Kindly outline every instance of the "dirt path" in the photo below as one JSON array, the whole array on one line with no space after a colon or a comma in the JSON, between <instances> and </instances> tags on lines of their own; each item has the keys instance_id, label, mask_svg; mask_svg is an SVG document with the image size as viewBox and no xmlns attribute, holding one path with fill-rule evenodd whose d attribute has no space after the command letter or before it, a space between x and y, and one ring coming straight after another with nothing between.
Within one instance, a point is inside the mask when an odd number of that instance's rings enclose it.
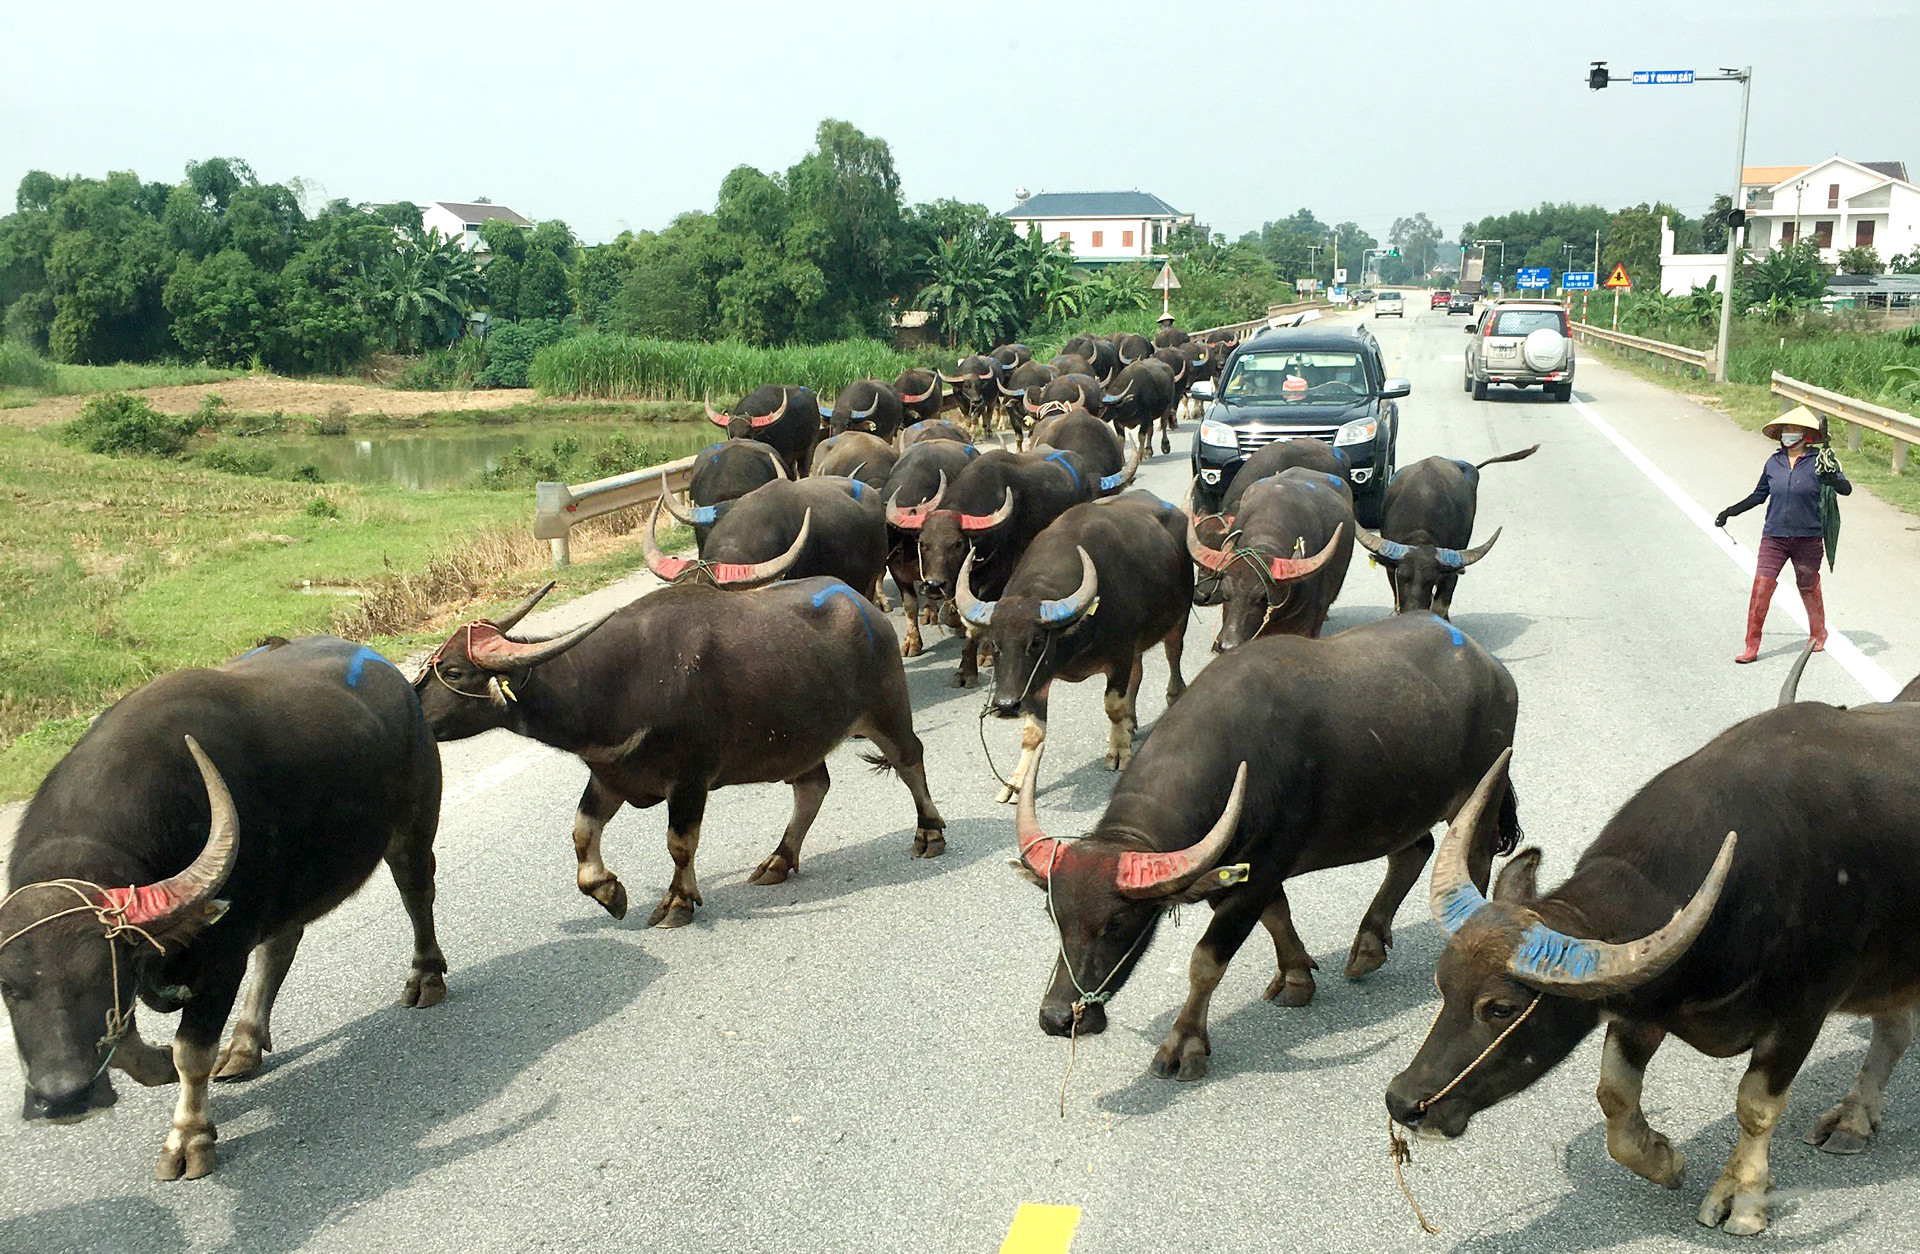
<instances>
[{"instance_id":1,"label":"dirt path","mask_svg":"<svg viewBox=\"0 0 1920 1254\"><path fill-rule=\"evenodd\" d=\"M138 389L134 392L159 412L192 413L210 393L219 395L234 413L340 416L380 413L397 417L440 411L498 409L535 401L538 395L530 389L495 389L458 392L399 391L355 384L316 382L268 377L242 377L215 383ZM0 410L0 421L11 425L36 427L74 417L88 397L84 395L53 397L22 407Z\"/></svg>"}]
</instances>

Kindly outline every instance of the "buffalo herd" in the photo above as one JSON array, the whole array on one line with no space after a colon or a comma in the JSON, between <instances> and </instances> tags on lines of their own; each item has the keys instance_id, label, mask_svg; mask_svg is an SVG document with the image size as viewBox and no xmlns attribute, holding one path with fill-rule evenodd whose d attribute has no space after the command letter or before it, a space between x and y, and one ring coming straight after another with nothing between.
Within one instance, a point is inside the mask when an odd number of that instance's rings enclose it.
<instances>
[{"instance_id":1,"label":"buffalo herd","mask_svg":"<svg viewBox=\"0 0 1920 1254\"><path fill-rule=\"evenodd\" d=\"M1386 491L1379 531L1359 528L1338 451L1312 438L1271 444L1249 459L1209 515L1130 486L1158 428L1163 453L1189 388L1230 365L1233 336L1075 336L1044 362L1020 344L823 393L771 382L708 416L727 436L698 455L685 495L663 489L641 533L660 590L551 639L516 631L545 588L505 615L461 624L407 677L371 648L327 637L270 641L227 664L157 677L103 713L40 787L17 832L0 917L0 978L25 1074L24 1117L69 1122L114 1102L110 1070L180 1093L155 1174L203 1177L216 1163L208 1081L252 1073L272 1046L270 1012L304 932L387 862L413 929L402 1003L430 1008L447 992L433 912L441 743L501 727L580 758L589 772L572 827L578 890L619 920L629 892L602 855L602 831L623 805L664 806L672 872L647 923L687 925L703 902L694 864L711 793L728 785L779 782L793 789L792 818L750 882L775 885L800 872L803 843L830 787L827 758L851 737L910 794L914 859L946 852L903 667L935 626L960 637L953 686L991 685L980 720L1019 720L1018 754L998 796L1015 806L1015 868L1043 890L1054 963L1038 1022L1054 1036L1094 1035L1173 906L1205 900L1212 912L1188 962L1189 992L1149 1060L1152 1074L1192 1082L1208 1072L1208 1007L1228 964L1259 925L1276 949L1267 999L1302 1007L1315 996L1315 963L1291 922L1289 880L1319 869L1381 861L1381 886L1358 920L1344 974L1359 980L1386 962L1396 910L1424 873L1446 947L1438 962L1439 1017L1385 1096L1395 1124L1445 1138L1542 1076L1604 1024L1599 1097L1610 1155L1650 1181L1677 1187L1683 1158L1641 1109L1643 1071L1669 1034L1712 1056L1751 1055L1736 1101L1738 1141L1698 1217L1737 1234L1767 1226L1769 1142L1791 1083L1830 1014L1870 1017L1873 1038L1859 1079L1807 1138L1836 1154L1862 1150L1880 1123L1887 1074L1913 1036L1920 956L1899 910L1920 898L1920 680L1895 702L1850 709L1794 700L1740 723L1650 781L1607 822L1564 884L1543 890L1508 775L1520 699L1505 666L1449 620L1459 581L1501 534L1474 543L1480 470L1531 456L1539 445L1476 464L1433 457L1402 469ZM1102 678L1113 792L1093 830L1070 840L1045 834L1037 798L1053 684ZM1321 638L1357 545L1388 577L1395 614ZM1136 749L1143 658L1158 647L1168 661L1167 711ZM1187 684L1181 658L1194 605L1221 607L1214 659ZM170 1051L141 1039L135 1005L182 1014ZM663 514L693 529L691 552L665 551ZM256 975L224 1050L219 1045L251 959ZM883 585L890 574L905 620L897 631Z\"/></svg>"}]
</instances>

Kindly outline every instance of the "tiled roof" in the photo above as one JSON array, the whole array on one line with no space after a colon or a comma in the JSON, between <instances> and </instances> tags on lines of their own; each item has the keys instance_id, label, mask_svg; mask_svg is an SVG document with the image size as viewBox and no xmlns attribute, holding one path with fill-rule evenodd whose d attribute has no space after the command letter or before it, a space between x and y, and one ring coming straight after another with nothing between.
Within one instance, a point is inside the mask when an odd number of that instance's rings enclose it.
<instances>
[{"instance_id":1,"label":"tiled roof","mask_svg":"<svg viewBox=\"0 0 1920 1254\"><path fill-rule=\"evenodd\" d=\"M1013 218L1166 217L1186 216L1157 196L1139 191L1038 193L1012 208L1002 212L1001 216Z\"/></svg>"},{"instance_id":2,"label":"tiled roof","mask_svg":"<svg viewBox=\"0 0 1920 1254\"><path fill-rule=\"evenodd\" d=\"M1799 175L1811 167L1802 165L1752 166L1743 168L1741 179L1743 185L1773 186Z\"/></svg>"},{"instance_id":3,"label":"tiled roof","mask_svg":"<svg viewBox=\"0 0 1920 1254\"><path fill-rule=\"evenodd\" d=\"M501 205L481 203L455 202L430 202L461 218L463 222L482 222L498 219L505 220L515 226L532 226L532 222L511 209Z\"/></svg>"},{"instance_id":4,"label":"tiled roof","mask_svg":"<svg viewBox=\"0 0 1920 1254\"><path fill-rule=\"evenodd\" d=\"M1865 167L1890 178L1905 182L1909 181L1905 162L1893 161L1884 162L1859 162Z\"/></svg>"}]
</instances>

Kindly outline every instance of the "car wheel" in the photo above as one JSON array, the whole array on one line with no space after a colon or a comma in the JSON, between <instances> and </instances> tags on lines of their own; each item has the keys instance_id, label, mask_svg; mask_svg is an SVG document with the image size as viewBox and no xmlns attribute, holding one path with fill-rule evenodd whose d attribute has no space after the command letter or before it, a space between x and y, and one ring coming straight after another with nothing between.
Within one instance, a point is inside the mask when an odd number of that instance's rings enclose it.
<instances>
[{"instance_id":1,"label":"car wheel","mask_svg":"<svg viewBox=\"0 0 1920 1254\"><path fill-rule=\"evenodd\" d=\"M1557 385L1552 388L1553 399L1560 402L1570 402L1572 395L1572 386L1571 381Z\"/></svg>"},{"instance_id":2,"label":"car wheel","mask_svg":"<svg viewBox=\"0 0 1920 1254\"><path fill-rule=\"evenodd\" d=\"M1463 393L1470 393L1472 389L1472 379L1470 369L1463 369L1463 378L1462 387Z\"/></svg>"},{"instance_id":3,"label":"car wheel","mask_svg":"<svg viewBox=\"0 0 1920 1254\"><path fill-rule=\"evenodd\" d=\"M1471 394L1474 400L1483 401L1487 399L1488 383L1482 380L1474 380L1471 389Z\"/></svg>"}]
</instances>

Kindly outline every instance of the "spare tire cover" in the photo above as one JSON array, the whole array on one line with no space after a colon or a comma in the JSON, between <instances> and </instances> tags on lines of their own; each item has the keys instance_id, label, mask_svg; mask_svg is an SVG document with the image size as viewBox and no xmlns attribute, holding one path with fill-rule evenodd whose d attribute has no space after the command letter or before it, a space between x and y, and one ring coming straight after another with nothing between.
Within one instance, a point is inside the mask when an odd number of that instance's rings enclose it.
<instances>
[{"instance_id":1,"label":"spare tire cover","mask_svg":"<svg viewBox=\"0 0 1920 1254\"><path fill-rule=\"evenodd\" d=\"M1522 356L1527 366L1532 370L1544 373L1562 368L1566 357L1567 341L1559 332L1548 328L1539 328L1529 333L1523 341Z\"/></svg>"}]
</instances>

